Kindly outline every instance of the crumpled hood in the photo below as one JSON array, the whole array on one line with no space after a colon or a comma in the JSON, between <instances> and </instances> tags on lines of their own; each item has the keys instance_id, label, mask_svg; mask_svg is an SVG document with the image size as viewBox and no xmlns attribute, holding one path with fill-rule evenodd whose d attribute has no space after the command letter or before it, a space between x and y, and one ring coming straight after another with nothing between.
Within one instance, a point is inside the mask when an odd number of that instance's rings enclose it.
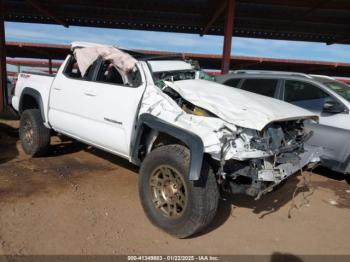
<instances>
[{"instance_id":1,"label":"crumpled hood","mask_svg":"<svg viewBox=\"0 0 350 262\"><path fill-rule=\"evenodd\" d=\"M165 81L165 84L180 94L183 98L197 106L205 109L216 115L222 119L234 125L257 130L261 130L269 123L276 121L303 119L311 119L318 120L318 117L310 112L301 108L279 100L256 94L235 88L204 80L183 80L174 82Z\"/></svg>"}]
</instances>

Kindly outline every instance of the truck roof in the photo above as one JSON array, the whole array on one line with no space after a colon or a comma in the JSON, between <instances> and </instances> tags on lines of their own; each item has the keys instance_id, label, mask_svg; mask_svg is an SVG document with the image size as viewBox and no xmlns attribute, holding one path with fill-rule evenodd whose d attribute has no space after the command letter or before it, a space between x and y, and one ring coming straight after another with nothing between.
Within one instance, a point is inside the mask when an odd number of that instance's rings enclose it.
<instances>
[{"instance_id":1,"label":"truck roof","mask_svg":"<svg viewBox=\"0 0 350 262\"><path fill-rule=\"evenodd\" d=\"M97 43L87 42L76 41L71 43L71 51L73 51L78 48L95 47L109 47L116 48L134 57L135 59L140 60L146 61L157 60L179 60L183 61L183 58L181 54L176 54L172 56L164 56L160 55L156 56L151 56L148 54L124 48L119 47L114 45L101 44Z\"/></svg>"}]
</instances>

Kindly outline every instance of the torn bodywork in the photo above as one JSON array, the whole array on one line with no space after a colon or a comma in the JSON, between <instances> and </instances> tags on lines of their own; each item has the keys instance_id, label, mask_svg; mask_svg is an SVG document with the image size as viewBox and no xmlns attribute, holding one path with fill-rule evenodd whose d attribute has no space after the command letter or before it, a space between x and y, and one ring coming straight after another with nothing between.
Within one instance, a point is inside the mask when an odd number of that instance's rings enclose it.
<instances>
[{"instance_id":1,"label":"torn bodywork","mask_svg":"<svg viewBox=\"0 0 350 262\"><path fill-rule=\"evenodd\" d=\"M154 85L150 85L145 91L139 114L151 114L178 127L188 130L198 135L202 139L204 147L204 153L210 156L216 167L217 178L224 190L233 193L243 193L259 198L294 173L309 165L319 163L319 148L305 148L304 143L312 134L307 132L304 128L304 121L313 121L318 119L309 112L277 100L264 97L240 90L234 90L218 84L198 79L200 75L189 68L177 68L177 70L160 72L159 65L153 66L156 70L152 70ZM149 150L153 146L149 145Z\"/></svg>"}]
</instances>

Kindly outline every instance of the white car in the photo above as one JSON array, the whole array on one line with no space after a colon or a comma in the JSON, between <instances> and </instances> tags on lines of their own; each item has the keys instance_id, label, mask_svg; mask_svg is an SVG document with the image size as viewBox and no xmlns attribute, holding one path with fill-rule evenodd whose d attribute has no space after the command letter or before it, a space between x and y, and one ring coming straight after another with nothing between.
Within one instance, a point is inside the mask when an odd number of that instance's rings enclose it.
<instances>
[{"instance_id":1,"label":"white car","mask_svg":"<svg viewBox=\"0 0 350 262\"><path fill-rule=\"evenodd\" d=\"M303 127L304 120L317 120L317 116L304 109L277 100L235 89L199 78L203 73L195 70L187 61L162 58L148 58L132 52L134 57L122 50L109 46L81 43L73 43L72 52L66 59L55 77L23 73L19 75L13 99L13 107L20 113L20 137L24 151L31 156L44 156L49 147L51 129L127 159L140 167L139 182L140 200L147 216L153 223L165 231L179 238L187 237L199 231L209 224L217 210L220 188L233 193L245 193L258 198L302 168L319 161L319 148L304 148L304 142L311 136Z\"/></svg>"}]
</instances>

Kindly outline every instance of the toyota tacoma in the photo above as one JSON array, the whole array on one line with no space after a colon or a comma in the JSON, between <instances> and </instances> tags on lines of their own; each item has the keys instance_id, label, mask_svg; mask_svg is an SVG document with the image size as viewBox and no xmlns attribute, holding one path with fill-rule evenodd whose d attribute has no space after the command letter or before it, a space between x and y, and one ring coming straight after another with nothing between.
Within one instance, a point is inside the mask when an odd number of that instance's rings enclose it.
<instances>
[{"instance_id":1,"label":"toyota tacoma","mask_svg":"<svg viewBox=\"0 0 350 262\"><path fill-rule=\"evenodd\" d=\"M148 57L142 54L109 46L87 43L73 43L71 51L55 76L31 73L21 73L18 78L12 103L20 116L20 139L25 153L33 157L43 156L48 152L51 130L58 132L126 159L139 166L139 195L144 211L152 223L172 235L181 238L195 234L208 225L216 214L220 192L243 193L258 199L290 176L304 167L316 164L319 160L319 148L304 147L305 141L313 134L303 127L304 121L317 121L317 117L308 111L281 101L226 86L207 80L207 76L190 62L178 58Z\"/></svg>"}]
</instances>

